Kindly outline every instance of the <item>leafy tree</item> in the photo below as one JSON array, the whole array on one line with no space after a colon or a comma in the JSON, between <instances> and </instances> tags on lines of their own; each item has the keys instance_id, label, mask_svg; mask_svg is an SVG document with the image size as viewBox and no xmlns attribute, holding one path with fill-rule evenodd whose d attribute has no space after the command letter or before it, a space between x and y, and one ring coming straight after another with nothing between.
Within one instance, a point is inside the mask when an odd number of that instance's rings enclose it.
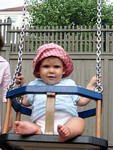
<instances>
[{"instance_id":1,"label":"leafy tree","mask_svg":"<svg viewBox=\"0 0 113 150\"><path fill-rule=\"evenodd\" d=\"M28 0L28 2L31 6L28 10L31 16L30 20L30 24L33 26L57 26L78 25L90 25L92 26L96 24L97 18L97 0L42 0L44 1L40 4L36 1L38 0ZM106 5L105 0L102 0L102 23L103 25L107 24L109 25L113 25L113 6L111 5Z\"/></svg>"}]
</instances>

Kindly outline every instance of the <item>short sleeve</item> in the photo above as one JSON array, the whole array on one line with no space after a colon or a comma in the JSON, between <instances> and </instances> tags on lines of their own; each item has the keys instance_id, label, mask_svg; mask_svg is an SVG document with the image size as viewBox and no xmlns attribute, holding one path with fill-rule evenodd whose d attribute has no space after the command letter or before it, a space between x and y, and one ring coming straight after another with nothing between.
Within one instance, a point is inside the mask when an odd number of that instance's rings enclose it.
<instances>
[{"instance_id":1,"label":"short sleeve","mask_svg":"<svg viewBox=\"0 0 113 150\"><path fill-rule=\"evenodd\" d=\"M34 98L34 94L28 94L25 96L27 96L27 100L32 106ZM37 80L36 82L36 80L32 81L28 84L28 86L35 85L36 85Z\"/></svg>"}]
</instances>

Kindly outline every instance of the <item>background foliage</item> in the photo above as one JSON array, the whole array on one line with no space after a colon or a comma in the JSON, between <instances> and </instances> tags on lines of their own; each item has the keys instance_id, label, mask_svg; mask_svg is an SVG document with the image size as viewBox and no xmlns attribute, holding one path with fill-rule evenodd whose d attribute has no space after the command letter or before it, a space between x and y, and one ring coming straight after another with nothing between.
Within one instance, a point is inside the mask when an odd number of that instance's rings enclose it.
<instances>
[{"instance_id":1,"label":"background foliage","mask_svg":"<svg viewBox=\"0 0 113 150\"><path fill-rule=\"evenodd\" d=\"M29 21L31 26L64 26L79 25L93 26L96 24L97 18L97 0L43 0L43 2L39 4L37 1L38 0L28 0L28 3L30 6L28 10L30 14L30 18ZM102 25L113 25L113 5L106 5L105 0L102 0Z\"/></svg>"}]
</instances>

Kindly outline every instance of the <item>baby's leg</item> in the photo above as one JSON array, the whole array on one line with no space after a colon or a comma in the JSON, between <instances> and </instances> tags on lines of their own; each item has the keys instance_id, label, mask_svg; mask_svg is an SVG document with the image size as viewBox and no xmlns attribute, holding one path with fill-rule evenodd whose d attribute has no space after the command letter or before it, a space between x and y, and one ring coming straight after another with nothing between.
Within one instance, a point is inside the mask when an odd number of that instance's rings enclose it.
<instances>
[{"instance_id":1,"label":"baby's leg","mask_svg":"<svg viewBox=\"0 0 113 150\"><path fill-rule=\"evenodd\" d=\"M57 128L59 135L59 140L62 141L62 142L77 136L82 134L84 131L85 127L85 123L84 119L80 118L81 117L76 117L75 119L75 117L71 119L63 125L58 125L58 128Z\"/></svg>"},{"instance_id":2,"label":"baby's leg","mask_svg":"<svg viewBox=\"0 0 113 150\"><path fill-rule=\"evenodd\" d=\"M24 135L31 134L41 134L42 133L41 130L40 126L39 126L36 124L31 122L25 121L15 121L14 128L15 133L18 134Z\"/></svg>"}]
</instances>

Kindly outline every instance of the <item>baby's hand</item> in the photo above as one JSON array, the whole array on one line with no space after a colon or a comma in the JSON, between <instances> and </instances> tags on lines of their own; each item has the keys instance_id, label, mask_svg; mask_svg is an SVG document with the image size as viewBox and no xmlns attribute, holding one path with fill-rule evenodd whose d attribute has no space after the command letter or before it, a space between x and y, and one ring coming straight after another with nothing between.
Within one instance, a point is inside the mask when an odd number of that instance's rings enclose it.
<instances>
[{"instance_id":1,"label":"baby's hand","mask_svg":"<svg viewBox=\"0 0 113 150\"><path fill-rule=\"evenodd\" d=\"M27 85L27 83L23 75L21 74L17 76L16 79L16 84L21 84L23 86Z\"/></svg>"},{"instance_id":2,"label":"baby's hand","mask_svg":"<svg viewBox=\"0 0 113 150\"><path fill-rule=\"evenodd\" d=\"M91 90L95 90L97 84L97 80L96 75L92 77L88 85L87 84L87 88Z\"/></svg>"},{"instance_id":3,"label":"baby's hand","mask_svg":"<svg viewBox=\"0 0 113 150\"><path fill-rule=\"evenodd\" d=\"M95 87L96 87L97 81L96 75L92 77L90 81L90 84Z\"/></svg>"}]
</instances>

